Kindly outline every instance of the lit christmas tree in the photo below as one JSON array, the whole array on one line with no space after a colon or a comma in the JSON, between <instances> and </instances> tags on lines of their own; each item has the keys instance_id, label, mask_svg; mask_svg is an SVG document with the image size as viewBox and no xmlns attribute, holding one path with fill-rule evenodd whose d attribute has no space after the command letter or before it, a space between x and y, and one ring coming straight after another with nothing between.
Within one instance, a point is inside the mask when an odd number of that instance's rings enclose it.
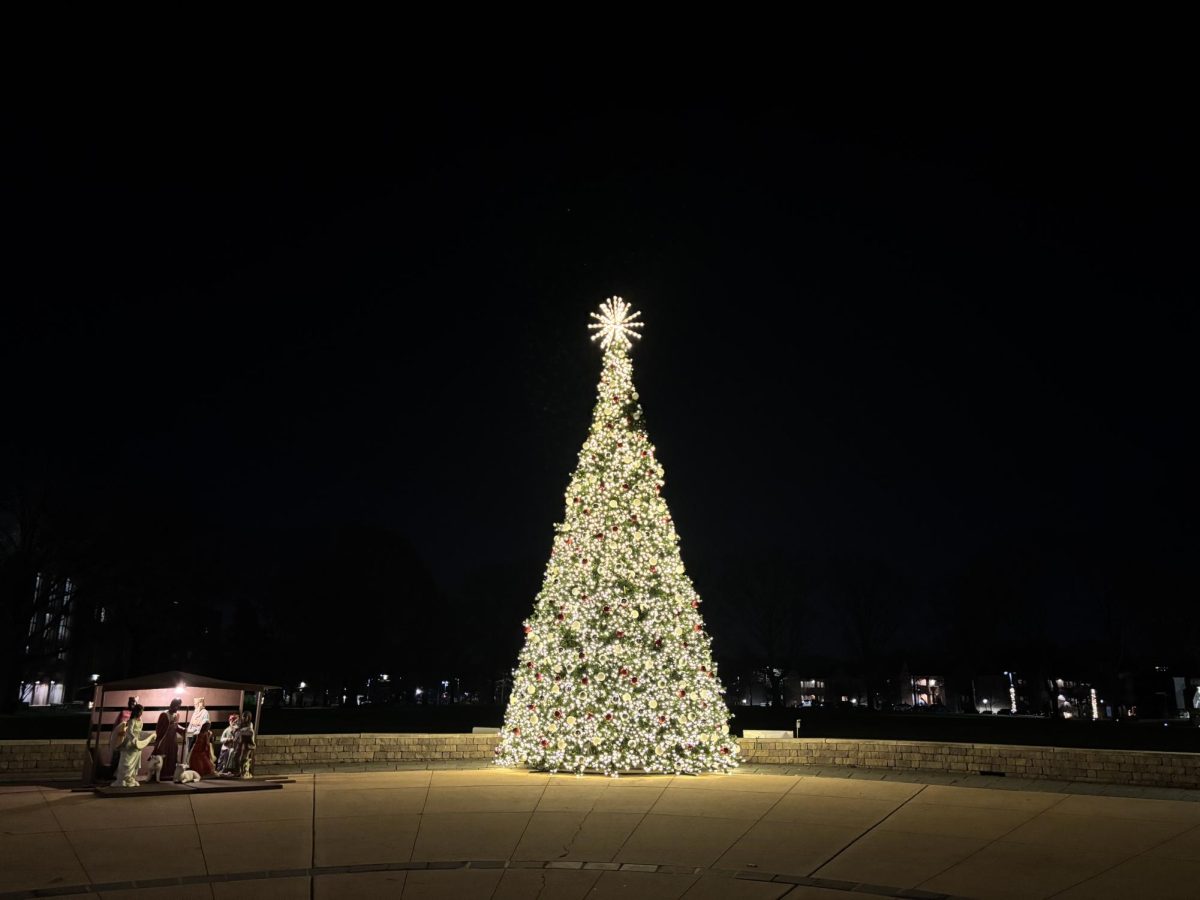
<instances>
[{"instance_id":1,"label":"lit christmas tree","mask_svg":"<svg viewBox=\"0 0 1200 900\"><path fill-rule=\"evenodd\" d=\"M699 608L700 600L685 572L669 510L660 495L664 473L647 436L628 352L642 324L619 297L603 303L591 327L605 352L593 422L566 494L566 520L559 526L533 614L525 623L526 643L520 655L497 755L498 763L558 771L618 773L624 771L694 773L726 770L736 765L737 745L729 736L728 713Z\"/></svg>"}]
</instances>

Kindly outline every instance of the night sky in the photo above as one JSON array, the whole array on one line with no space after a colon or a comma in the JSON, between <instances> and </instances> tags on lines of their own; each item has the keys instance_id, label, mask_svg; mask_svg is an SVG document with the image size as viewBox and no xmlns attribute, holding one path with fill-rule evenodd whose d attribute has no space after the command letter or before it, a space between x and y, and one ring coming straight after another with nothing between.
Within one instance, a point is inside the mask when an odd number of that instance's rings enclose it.
<instances>
[{"instance_id":1,"label":"night sky","mask_svg":"<svg viewBox=\"0 0 1200 900\"><path fill-rule=\"evenodd\" d=\"M878 559L922 585L942 584L999 547L1056 543L1190 560L1197 539L1194 510L1196 143L1168 99L1102 85L915 99L881 73L868 94L811 100L808 91L578 92L542 80L536 93L462 88L393 97L391 104L225 105L195 95L154 111L137 103L91 104L16 121L6 142L5 426L0 432L0 484L6 493L33 479L105 504L151 508L235 543L262 532L370 521L402 531L447 591L486 565L523 566L535 588L591 413L601 352L588 341L588 312L615 293L643 311L645 339L634 351L635 373L688 565L703 573L716 560L773 549L795 558Z\"/></svg>"}]
</instances>

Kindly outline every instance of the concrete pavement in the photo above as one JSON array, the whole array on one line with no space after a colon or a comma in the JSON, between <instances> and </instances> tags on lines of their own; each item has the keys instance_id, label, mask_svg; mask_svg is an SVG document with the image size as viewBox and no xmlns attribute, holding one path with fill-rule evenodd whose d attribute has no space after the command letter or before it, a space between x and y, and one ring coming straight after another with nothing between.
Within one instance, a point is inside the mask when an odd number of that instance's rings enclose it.
<instances>
[{"instance_id":1,"label":"concrete pavement","mask_svg":"<svg viewBox=\"0 0 1200 900\"><path fill-rule=\"evenodd\" d=\"M1039 898L1195 897L1200 879L1200 804L1189 799L1151 799L1049 790L1015 790L895 779L739 772L728 776L581 778L487 768L299 775L279 792L110 800L50 787L0 786L0 898L92 892L106 898L233 900L237 898L445 897L450 898L607 897L847 900L853 892L906 897Z\"/></svg>"}]
</instances>

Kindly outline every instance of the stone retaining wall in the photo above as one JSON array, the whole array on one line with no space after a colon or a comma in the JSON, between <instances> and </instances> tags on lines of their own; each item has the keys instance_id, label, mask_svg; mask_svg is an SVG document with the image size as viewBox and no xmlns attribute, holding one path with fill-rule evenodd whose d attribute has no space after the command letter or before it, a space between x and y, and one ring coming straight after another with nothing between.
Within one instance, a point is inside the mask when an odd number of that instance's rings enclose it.
<instances>
[{"instance_id":1,"label":"stone retaining wall","mask_svg":"<svg viewBox=\"0 0 1200 900\"><path fill-rule=\"evenodd\" d=\"M86 741L82 740L2 740L0 744L0 777L12 775L72 776L77 778L83 770Z\"/></svg>"},{"instance_id":2,"label":"stone retaining wall","mask_svg":"<svg viewBox=\"0 0 1200 900\"><path fill-rule=\"evenodd\" d=\"M257 740L255 771L262 773L293 771L309 771L333 767L370 766L374 767L419 762L443 762L473 760L484 762L492 760L499 738L498 734L426 734L364 733L360 734L299 735L262 735Z\"/></svg>"},{"instance_id":3,"label":"stone retaining wall","mask_svg":"<svg viewBox=\"0 0 1200 900\"><path fill-rule=\"evenodd\" d=\"M923 770L969 774L1001 774L1014 777L1163 787L1200 788L1200 754L1193 753L1089 749L1012 745L804 738L741 740L742 761L749 763L803 766L851 766L882 769Z\"/></svg>"},{"instance_id":4,"label":"stone retaining wall","mask_svg":"<svg viewBox=\"0 0 1200 900\"><path fill-rule=\"evenodd\" d=\"M742 739L740 743L743 763L800 766L837 766L975 774L981 773L1067 781L1200 789L1200 754L1042 747L1011 745L803 738L799 739ZM422 763L488 762L500 737L494 734L387 734L260 735L255 770L261 774L360 768L393 768ZM0 777L77 774L82 770L84 740L33 740L29 741L0 741Z\"/></svg>"}]
</instances>

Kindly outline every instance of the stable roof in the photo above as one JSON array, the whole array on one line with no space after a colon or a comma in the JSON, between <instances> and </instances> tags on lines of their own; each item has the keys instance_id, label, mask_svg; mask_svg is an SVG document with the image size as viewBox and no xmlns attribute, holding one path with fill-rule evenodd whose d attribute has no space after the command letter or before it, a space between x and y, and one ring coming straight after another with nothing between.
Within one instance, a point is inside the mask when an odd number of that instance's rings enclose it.
<instances>
[{"instance_id":1,"label":"stable roof","mask_svg":"<svg viewBox=\"0 0 1200 900\"><path fill-rule=\"evenodd\" d=\"M113 690L173 688L182 682L189 688L209 688L255 692L271 690L280 687L261 683L237 682L219 679L203 675L174 670L109 682L103 682L100 686L107 692Z\"/></svg>"}]
</instances>

